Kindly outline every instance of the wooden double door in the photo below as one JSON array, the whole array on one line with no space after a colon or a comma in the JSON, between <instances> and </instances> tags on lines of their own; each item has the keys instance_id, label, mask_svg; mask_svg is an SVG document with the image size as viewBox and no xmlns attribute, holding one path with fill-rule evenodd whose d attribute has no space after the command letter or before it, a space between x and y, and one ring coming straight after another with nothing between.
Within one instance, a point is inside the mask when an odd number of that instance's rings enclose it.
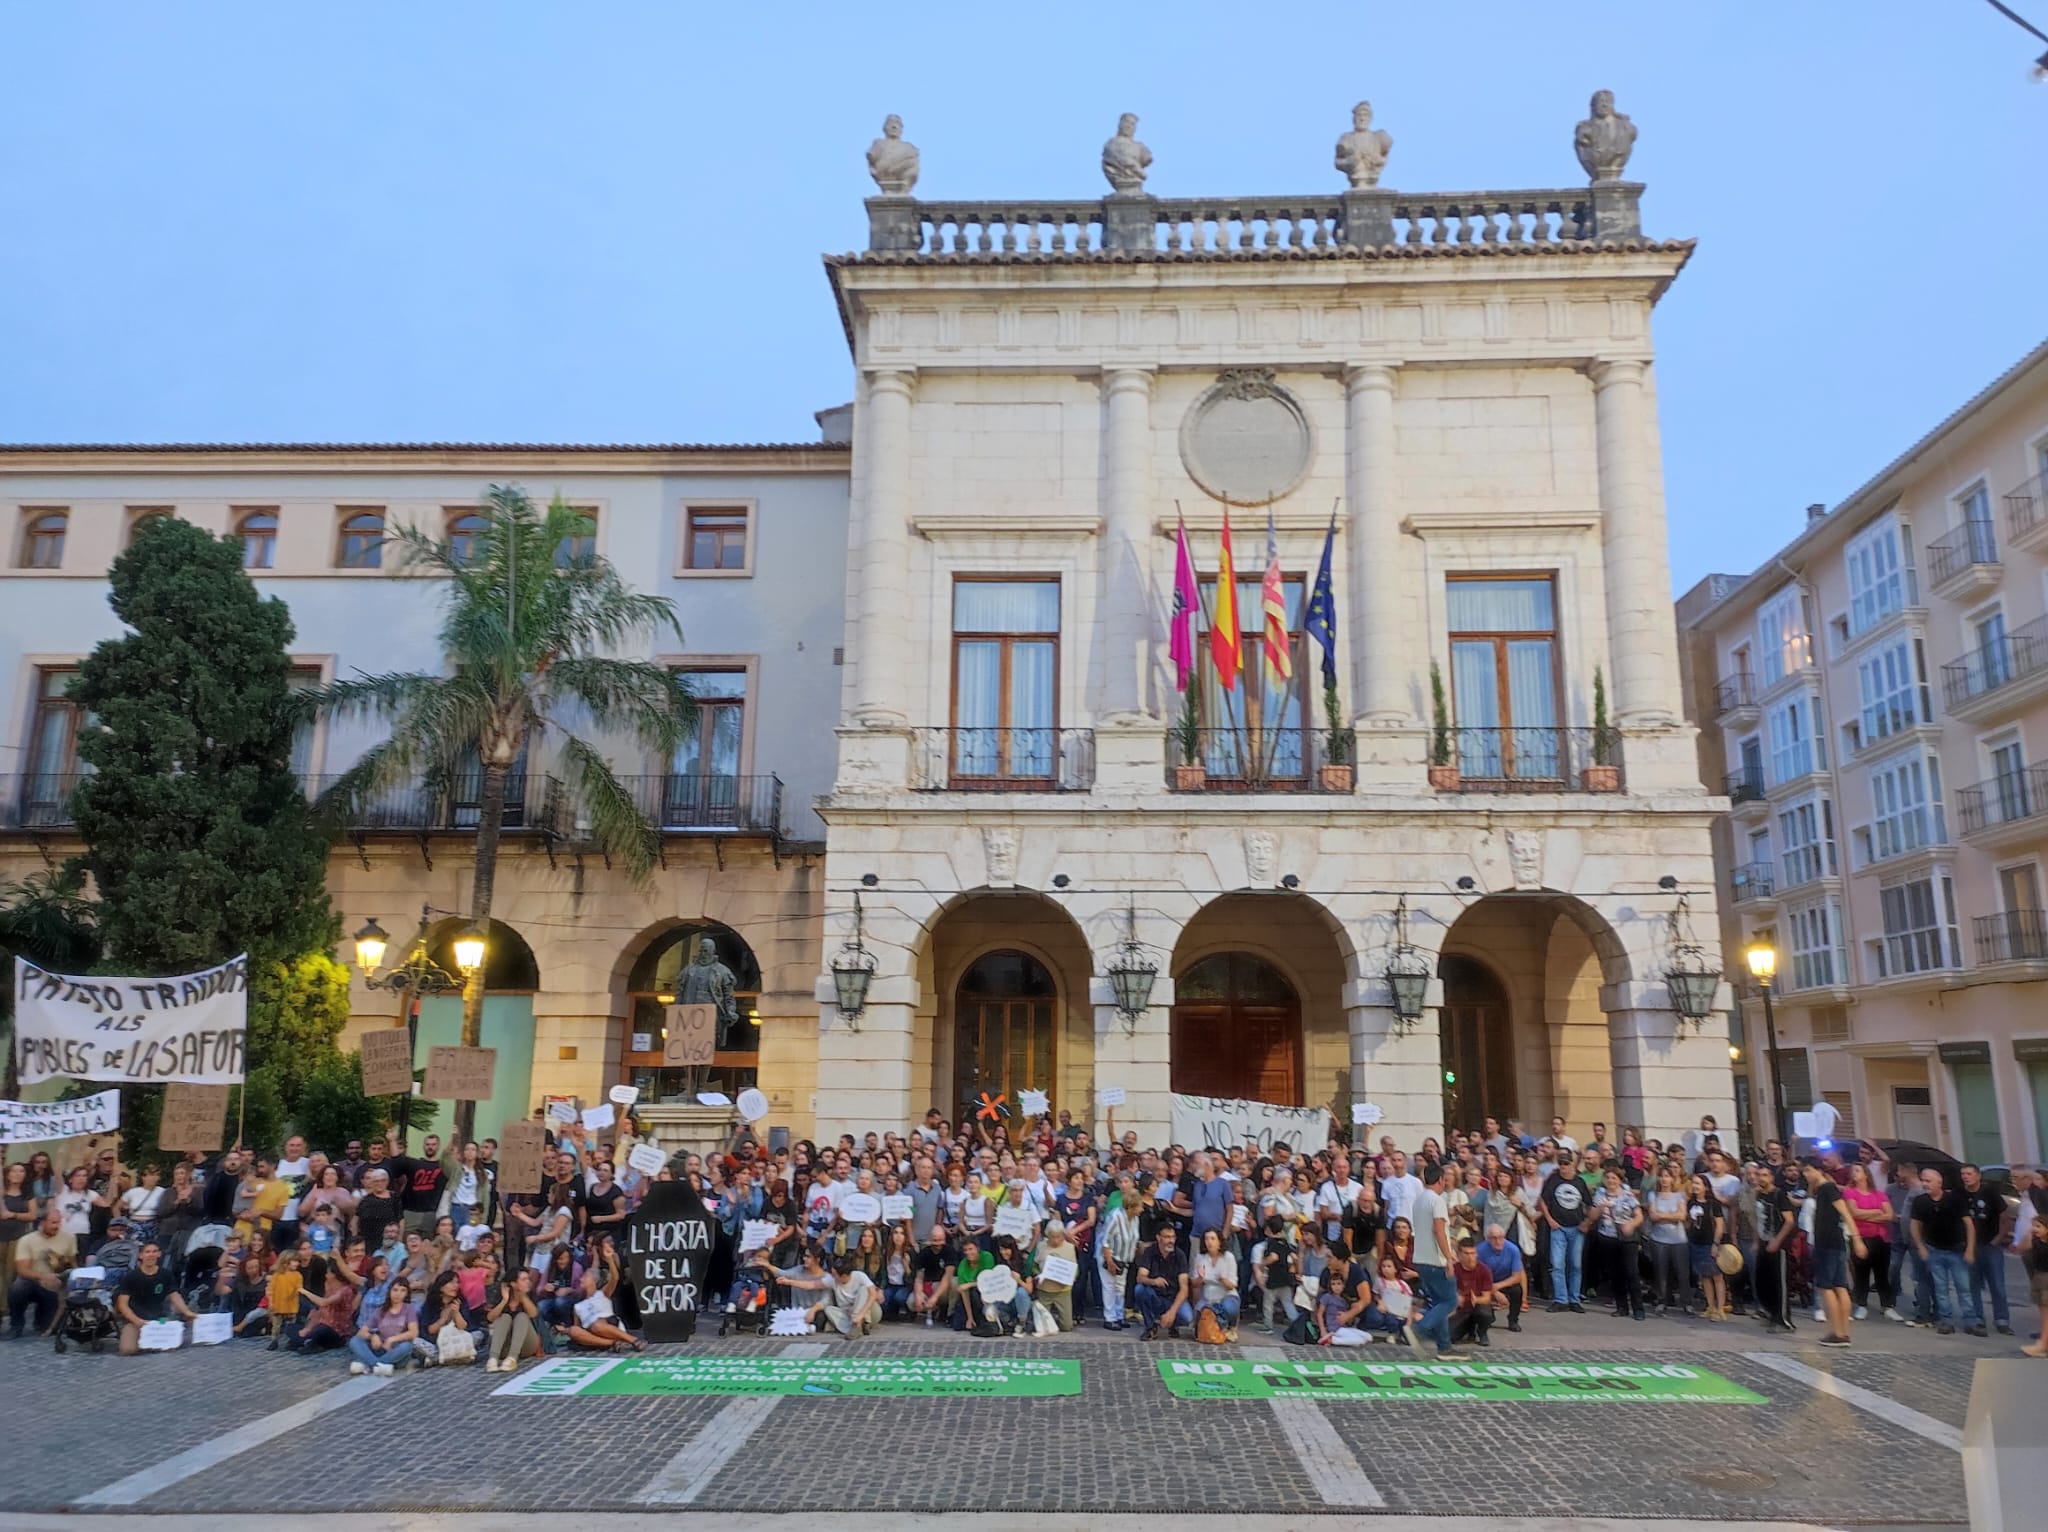
<instances>
[{"instance_id":1,"label":"wooden double door","mask_svg":"<svg viewBox=\"0 0 2048 1532\"><path fill-rule=\"evenodd\" d=\"M1302 1105L1302 1024L1300 1000L1287 980L1271 965L1249 953L1219 953L1198 961L1177 979L1170 1035L1170 1080L1175 1093L1258 1100L1278 1105Z\"/></svg>"}]
</instances>

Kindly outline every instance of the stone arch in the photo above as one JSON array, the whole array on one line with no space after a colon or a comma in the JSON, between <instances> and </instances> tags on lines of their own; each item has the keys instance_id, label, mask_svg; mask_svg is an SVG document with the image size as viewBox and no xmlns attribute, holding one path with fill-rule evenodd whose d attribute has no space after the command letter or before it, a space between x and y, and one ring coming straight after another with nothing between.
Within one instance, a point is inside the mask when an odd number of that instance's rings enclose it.
<instances>
[{"instance_id":1,"label":"stone arch","mask_svg":"<svg viewBox=\"0 0 2048 1532\"><path fill-rule=\"evenodd\" d=\"M540 987L540 970L532 948L517 930L505 922L492 918L486 920L485 993L536 993ZM466 918L452 917L437 921L425 934L429 957L451 975L457 972L453 950L454 939L473 923Z\"/></svg>"},{"instance_id":2,"label":"stone arch","mask_svg":"<svg viewBox=\"0 0 2048 1532\"><path fill-rule=\"evenodd\" d=\"M535 1042L534 1003L542 978L531 946L512 925L494 918L487 921L480 1045L496 1051L492 1096L476 1104L475 1131L479 1138L496 1137L506 1122L524 1118L530 1109ZM425 1068L430 1049L460 1042L463 1004L459 992L422 999L416 1037L415 1067ZM446 918L431 926L425 937L429 957L451 974L456 972L452 948L455 938L472 923L467 918ZM453 1103L444 1103L436 1125L443 1128L453 1120Z\"/></svg>"},{"instance_id":3,"label":"stone arch","mask_svg":"<svg viewBox=\"0 0 2048 1532\"><path fill-rule=\"evenodd\" d=\"M736 928L716 919L676 917L653 923L624 945L614 965L611 984L612 1038L606 1053L617 1061L605 1082L637 1085L647 1103L692 1103L699 1090L718 1090L730 1095L757 1083L760 1046L760 998L764 984L762 965L749 940ZM700 938L712 939L717 957L734 975L736 1015L716 1029L713 1063L692 1069L666 1065L662 1056L668 1005L675 1002L680 972L691 960Z\"/></svg>"}]
</instances>

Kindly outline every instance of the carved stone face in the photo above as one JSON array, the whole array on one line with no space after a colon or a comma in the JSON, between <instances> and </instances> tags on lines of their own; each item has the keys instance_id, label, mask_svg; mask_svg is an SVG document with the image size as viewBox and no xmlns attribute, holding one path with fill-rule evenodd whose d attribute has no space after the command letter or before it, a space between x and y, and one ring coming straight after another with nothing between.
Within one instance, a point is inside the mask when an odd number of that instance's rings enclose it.
<instances>
[{"instance_id":1,"label":"carved stone face","mask_svg":"<svg viewBox=\"0 0 2048 1532\"><path fill-rule=\"evenodd\" d=\"M1354 107L1352 117L1355 129L1359 131L1367 130L1370 126L1372 121L1372 109L1370 103L1362 101Z\"/></svg>"},{"instance_id":2,"label":"carved stone face","mask_svg":"<svg viewBox=\"0 0 2048 1532\"><path fill-rule=\"evenodd\" d=\"M1608 118L1614 116L1615 107L1613 91L1603 89L1595 92L1592 97L1590 105L1591 115L1596 118Z\"/></svg>"},{"instance_id":3,"label":"carved stone face","mask_svg":"<svg viewBox=\"0 0 2048 1532\"><path fill-rule=\"evenodd\" d=\"M900 139L903 132L903 123L901 117L895 114L890 114L885 120L883 127L884 136L891 139Z\"/></svg>"},{"instance_id":4,"label":"carved stone face","mask_svg":"<svg viewBox=\"0 0 2048 1532\"><path fill-rule=\"evenodd\" d=\"M1128 138L1134 136L1135 131L1138 121L1137 115L1133 113L1124 113L1119 117L1118 136Z\"/></svg>"}]
</instances>

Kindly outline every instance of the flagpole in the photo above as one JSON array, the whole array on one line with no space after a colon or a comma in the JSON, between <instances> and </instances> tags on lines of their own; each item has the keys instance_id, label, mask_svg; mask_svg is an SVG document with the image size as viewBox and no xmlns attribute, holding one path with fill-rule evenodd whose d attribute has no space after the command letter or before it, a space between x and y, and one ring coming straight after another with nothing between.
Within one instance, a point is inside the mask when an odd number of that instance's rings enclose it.
<instances>
[{"instance_id":1,"label":"flagpole","mask_svg":"<svg viewBox=\"0 0 2048 1532\"><path fill-rule=\"evenodd\" d=\"M1197 566L1195 584L1198 603L1201 607L1206 630L1214 630L1213 602L1202 593L1199 571ZM1243 766L1242 741L1244 731L1241 723L1231 722L1230 731L1238 743L1234 745L1234 754L1238 765ZM1191 686L1200 687L1200 649L1197 649L1190 679ZM1221 688L1226 719L1230 716L1230 700L1234 688ZM1184 525L1184 516L1180 503L1176 498L1176 511ZM1198 738L1197 743L1199 753L1200 742ZM1191 553L1191 563L1195 562ZM1218 578L1221 573L1219 563Z\"/></svg>"}]
</instances>

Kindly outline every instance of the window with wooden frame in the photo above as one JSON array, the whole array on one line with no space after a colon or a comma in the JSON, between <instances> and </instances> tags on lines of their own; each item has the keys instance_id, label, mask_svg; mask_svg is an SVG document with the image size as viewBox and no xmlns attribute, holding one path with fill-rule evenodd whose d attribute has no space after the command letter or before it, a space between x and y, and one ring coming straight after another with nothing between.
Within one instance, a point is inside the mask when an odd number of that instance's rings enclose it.
<instances>
[{"instance_id":1,"label":"window with wooden frame","mask_svg":"<svg viewBox=\"0 0 2048 1532\"><path fill-rule=\"evenodd\" d=\"M580 519L579 530L559 541L555 555L556 568L566 568L587 565L594 561L596 552L597 512L592 508L576 507Z\"/></svg>"},{"instance_id":2,"label":"window with wooden frame","mask_svg":"<svg viewBox=\"0 0 2048 1532\"><path fill-rule=\"evenodd\" d=\"M143 528L151 522L166 519L174 513L171 506L130 506L128 510L128 521L125 546L132 547Z\"/></svg>"},{"instance_id":3,"label":"window with wooden frame","mask_svg":"<svg viewBox=\"0 0 2048 1532\"><path fill-rule=\"evenodd\" d=\"M385 512L379 507L343 507L340 514L336 566L345 569L380 569L386 531Z\"/></svg>"},{"instance_id":4,"label":"window with wooden frame","mask_svg":"<svg viewBox=\"0 0 2048 1532\"><path fill-rule=\"evenodd\" d=\"M77 756L78 736L86 714L70 696L79 674L74 667L43 667L37 671L34 711L31 720L22 803L24 818L31 823L63 823L68 817L63 810L83 768Z\"/></svg>"},{"instance_id":5,"label":"window with wooden frame","mask_svg":"<svg viewBox=\"0 0 2048 1532\"><path fill-rule=\"evenodd\" d=\"M1211 616L1216 606L1216 579L1212 576L1201 580L1202 609L1197 621L1196 659L1201 681L1201 762L1211 780L1224 784L1254 782L1276 786L1305 780L1312 751L1307 736L1309 667L1304 629L1305 587L1302 578L1282 576L1292 671L1288 680L1276 681L1266 666L1262 576L1239 577L1235 596L1241 667L1235 689L1225 691L1210 648Z\"/></svg>"},{"instance_id":6,"label":"window with wooden frame","mask_svg":"<svg viewBox=\"0 0 2048 1532\"><path fill-rule=\"evenodd\" d=\"M480 556L488 525L484 514L470 509L460 509L449 512L447 522L447 541L452 561L459 566L466 568L472 566Z\"/></svg>"},{"instance_id":7,"label":"window with wooden frame","mask_svg":"<svg viewBox=\"0 0 2048 1532\"><path fill-rule=\"evenodd\" d=\"M1060 581L1054 577L956 575L953 602L952 705L949 780L973 782L1051 782L1056 775L1060 607Z\"/></svg>"},{"instance_id":8,"label":"window with wooden frame","mask_svg":"<svg viewBox=\"0 0 2048 1532\"><path fill-rule=\"evenodd\" d=\"M1445 591L1452 668L1452 709L1461 775L1470 778L1562 779L1567 772L1559 721L1561 711L1553 578L1547 574L1450 575Z\"/></svg>"},{"instance_id":9,"label":"window with wooden frame","mask_svg":"<svg viewBox=\"0 0 2048 1532\"><path fill-rule=\"evenodd\" d=\"M274 567L278 520L275 508L261 507L257 508L240 508L235 512L234 529L242 548L242 567L246 570L268 570Z\"/></svg>"},{"instance_id":10,"label":"window with wooden frame","mask_svg":"<svg viewBox=\"0 0 2048 1532\"><path fill-rule=\"evenodd\" d=\"M61 569L68 524L68 510L60 507L25 507L22 513L22 533L17 566L24 569L49 570Z\"/></svg>"},{"instance_id":11,"label":"window with wooden frame","mask_svg":"<svg viewBox=\"0 0 2048 1532\"><path fill-rule=\"evenodd\" d=\"M686 508L683 541L683 569L693 572L735 574L747 573L750 568L750 508L743 505L694 505Z\"/></svg>"},{"instance_id":12,"label":"window with wooden frame","mask_svg":"<svg viewBox=\"0 0 2048 1532\"><path fill-rule=\"evenodd\" d=\"M696 717L670 763L662 798L662 825L667 828L713 827L734 823L741 796L740 774L747 699L747 673L739 668L680 668L675 674L695 703Z\"/></svg>"}]
</instances>

